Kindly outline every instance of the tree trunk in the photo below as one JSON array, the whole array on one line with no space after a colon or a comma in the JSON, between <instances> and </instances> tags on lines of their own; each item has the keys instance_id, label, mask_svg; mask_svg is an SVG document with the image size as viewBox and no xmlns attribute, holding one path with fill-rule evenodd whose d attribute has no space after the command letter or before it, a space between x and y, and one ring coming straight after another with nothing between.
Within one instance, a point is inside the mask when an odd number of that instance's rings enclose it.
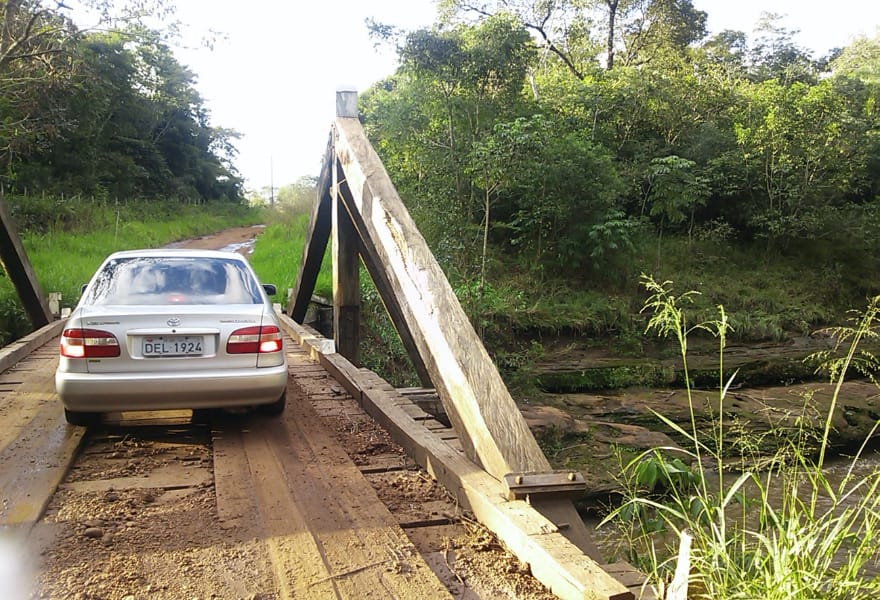
<instances>
[{"instance_id":1,"label":"tree trunk","mask_svg":"<svg viewBox=\"0 0 880 600\"><path fill-rule=\"evenodd\" d=\"M619 0L606 0L609 12L608 25L607 48L606 69L610 71L614 65L614 44L616 20L617 12L619 4Z\"/></svg>"}]
</instances>

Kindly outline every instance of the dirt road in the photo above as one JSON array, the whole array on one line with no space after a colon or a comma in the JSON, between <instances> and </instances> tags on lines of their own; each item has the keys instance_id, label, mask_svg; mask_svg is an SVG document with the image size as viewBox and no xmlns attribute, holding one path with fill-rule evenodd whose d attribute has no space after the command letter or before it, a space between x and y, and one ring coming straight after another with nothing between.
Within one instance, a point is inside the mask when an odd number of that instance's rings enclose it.
<instances>
[{"instance_id":1,"label":"dirt road","mask_svg":"<svg viewBox=\"0 0 880 600\"><path fill-rule=\"evenodd\" d=\"M256 600L296 598L552 598L486 531L466 518L428 476L413 467L403 454L327 373L288 339L291 370L287 412L279 419L231 412L193 419L189 412L116 414L84 434L82 447L43 515L34 525L7 531L5 546L0 540L0 597L95 600L238 598ZM57 436L83 431L64 424L48 383L56 361L51 341L28 372L15 376L16 386L0 399L1 415L18 415L16 430L0 424L0 464L5 475L33 469L34 454L23 450ZM248 228L192 243L219 249L254 236L260 229Z\"/></svg>"}]
</instances>

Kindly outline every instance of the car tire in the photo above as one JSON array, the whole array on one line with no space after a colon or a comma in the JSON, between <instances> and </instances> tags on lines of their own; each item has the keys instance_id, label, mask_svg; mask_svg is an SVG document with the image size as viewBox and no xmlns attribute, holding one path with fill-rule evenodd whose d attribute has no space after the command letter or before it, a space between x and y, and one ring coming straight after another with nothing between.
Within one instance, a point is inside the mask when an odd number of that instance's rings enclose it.
<instances>
[{"instance_id":1,"label":"car tire","mask_svg":"<svg viewBox=\"0 0 880 600\"><path fill-rule=\"evenodd\" d=\"M285 409L286 403L286 389L277 400L269 404L257 406L257 409L260 414L271 416L280 416Z\"/></svg>"},{"instance_id":2,"label":"car tire","mask_svg":"<svg viewBox=\"0 0 880 600\"><path fill-rule=\"evenodd\" d=\"M96 412L86 412L72 411L65 408L64 411L66 421L70 424L81 426L88 426L97 424L100 420L101 414Z\"/></svg>"}]
</instances>

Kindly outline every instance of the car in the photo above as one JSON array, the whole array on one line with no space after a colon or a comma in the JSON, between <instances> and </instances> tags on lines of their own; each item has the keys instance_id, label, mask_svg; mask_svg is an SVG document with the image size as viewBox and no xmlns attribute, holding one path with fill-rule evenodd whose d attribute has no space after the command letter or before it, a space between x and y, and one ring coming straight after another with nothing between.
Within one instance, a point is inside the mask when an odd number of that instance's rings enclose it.
<instances>
[{"instance_id":1,"label":"car","mask_svg":"<svg viewBox=\"0 0 880 600\"><path fill-rule=\"evenodd\" d=\"M239 254L220 250L154 249L116 252L107 257L88 283L64 326L60 342L60 357L54 380L68 423L79 425L95 424L104 412L180 409L206 409L252 407L265 414L280 415L285 407L288 371L282 329L268 296L275 294L275 285L260 283L249 263Z\"/></svg>"}]
</instances>

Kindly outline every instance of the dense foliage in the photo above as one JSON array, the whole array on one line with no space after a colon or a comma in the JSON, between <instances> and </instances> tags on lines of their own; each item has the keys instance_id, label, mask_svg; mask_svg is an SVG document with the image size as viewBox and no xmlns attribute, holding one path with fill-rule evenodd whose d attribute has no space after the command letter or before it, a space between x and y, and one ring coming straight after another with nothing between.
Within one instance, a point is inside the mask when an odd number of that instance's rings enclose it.
<instances>
[{"instance_id":1,"label":"dense foliage","mask_svg":"<svg viewBox=\"0 0 880 600\"><path fill-rule=\"evenodd\" d=\"M786 272L792 264L804 265L825 281L823 302L837 302L837 309L861 304L865 295L878 292L880 152L880 38L861 39L818 60L794 42L794 35L769 14L751 40L743 32L725 31L707 38L704 14L686 0L472 2L444 0L445 19L431 29L404 34L374 23L373 34L399 47L400 68L361 97L362 120L392 178L452 279L474 282L481 297L492 282L492 268L526 272L534 283L556 272L609 293L633 288L642 269L683 280L680 273L663 273L672 251L713 273L723 271L724 260L747 254L751 271ZM830 316L819 310L803 318L814 323Z\"/></svg>"},{"instance_id":2,"label":"dense foliage","mask_svg":"<svg viewBox=\"0 0 880 600\"><path fill-rule=\"evenodd\" d=\"M0 184L6 192L93 196L99 198L173 198L184 201L224 200L238 202L242 196L242 180L233 166L235 132L211 126L205 105L195 88L196 76L177 61L162 34L144 27L137 18L106 23L108 28L100 31L82 31L69 19L66 4L36 0L0 0ZM142 17L162 2L133 2ZM110 9L109 0L85 2L105 11Z\"/></svg>"}]
</instances>

